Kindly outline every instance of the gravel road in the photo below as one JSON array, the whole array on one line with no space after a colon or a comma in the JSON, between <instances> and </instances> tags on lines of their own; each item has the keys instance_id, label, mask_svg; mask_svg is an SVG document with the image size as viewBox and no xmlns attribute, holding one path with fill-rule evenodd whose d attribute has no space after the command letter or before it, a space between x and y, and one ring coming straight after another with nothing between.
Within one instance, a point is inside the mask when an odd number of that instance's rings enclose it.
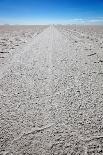
<instances>
[{"instance_id":1,"label":"gravel road","mask_svg":"<svg viewBox=\"0 0 103 155\"><path fill-rule=\"evenodd\" d=\"M6 64L0 67L0 155L103 155L103 60L103 54L94 43L82 38L82 39L75 37L73 32L69 31L68 37L58 27L50 26L38 35L36 36L29 42L23 48L13 55L12 59L8 60ZM86 50L89 47L96 47L92 50Z\"/></svg>"}]
</instances>

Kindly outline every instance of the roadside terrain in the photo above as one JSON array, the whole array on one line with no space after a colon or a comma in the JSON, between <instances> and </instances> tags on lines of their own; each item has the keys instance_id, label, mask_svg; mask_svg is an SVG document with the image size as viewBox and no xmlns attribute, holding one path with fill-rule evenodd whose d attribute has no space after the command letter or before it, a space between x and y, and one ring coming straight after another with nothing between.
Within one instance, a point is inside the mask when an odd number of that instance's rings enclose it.
<instances>
[{"instance_id":1,"label":"roadside terrain","mask_svg":"<svg viewBox=\"0 0 103 155\"><path fill-rule=\"evenodd\" d=\"M66 26L58 25L56 26L17 27L0 27L0 155L103 155L103 26Z\"/></svg>"}]
</instances>

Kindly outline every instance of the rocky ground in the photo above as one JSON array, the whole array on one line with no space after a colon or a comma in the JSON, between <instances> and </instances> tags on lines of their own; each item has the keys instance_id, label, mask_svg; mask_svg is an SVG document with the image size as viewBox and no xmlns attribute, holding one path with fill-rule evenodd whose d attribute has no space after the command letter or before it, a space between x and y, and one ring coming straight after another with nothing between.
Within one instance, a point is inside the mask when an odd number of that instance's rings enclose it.
<instances>
[{"instance_id":1,"label":"rocky ground","mask_svg":"<svg viewBox=\"0 0 103 155\"><path fill-rule=\"evenodd\" d=\"M1 53L0 62L0 155L103 155L103 27L95 26L65 26L59 25L57 26L39 27L38 30L29 27L29 30L24 30L21 28L15 32L15 28L9 31L9 33L4 33L4 28L1 28L0 33L0 49ZM12 47L16 47L14 51L11 50ZM16 41L18 37L20 41Z\"/></svg>"}]
</instances>

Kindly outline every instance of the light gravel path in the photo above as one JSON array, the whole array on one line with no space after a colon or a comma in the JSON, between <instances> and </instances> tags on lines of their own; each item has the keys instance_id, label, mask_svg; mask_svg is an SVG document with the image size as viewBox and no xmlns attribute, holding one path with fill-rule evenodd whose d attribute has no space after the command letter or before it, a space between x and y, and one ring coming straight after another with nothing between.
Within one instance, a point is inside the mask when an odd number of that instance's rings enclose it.
<instances>
[{"instance_id":1,"label":"light gravel path","mask_svg":"<svg viewBox=\"0 0 103 155\"><path fill-rule=\"evenodd\" d=\"M91 64L85 66L88 57L87 52L82 53L82 50L80 50L80 44L74 46L70 36L67 38L53 26L46 29L40 34L32 40L32 42L28 43L26 47L17 52L9 62L5 66L0 68L0 123L0 147L1 155L71 155L89 155L93 149L97 151L96 155L103 153L102 144L103 139L102 134L102 118L103 114L102 110L102 72L100 71L101 67L99 66L92 68L92 71L97 72L99 68L99 73L94 76L90 74L91 68Z\"/></svg>"}]
</instances>

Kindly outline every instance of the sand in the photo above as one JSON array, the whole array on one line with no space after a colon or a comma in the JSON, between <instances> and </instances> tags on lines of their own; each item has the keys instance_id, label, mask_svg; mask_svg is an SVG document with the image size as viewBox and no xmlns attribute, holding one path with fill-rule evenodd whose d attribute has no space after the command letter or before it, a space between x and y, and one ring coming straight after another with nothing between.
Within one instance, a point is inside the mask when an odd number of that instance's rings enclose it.
<instances>
[{"instance_id":1,"label":"sand","mask_svg":"<svg viewBox=\"0 0 103 155\"><path fill-rule=\"evenodd\" d=\"M97 26L66 26L59 25L55 26L37 26L37 28L31 27L23 28L25 27L14 27L12 28L8 26L9 31L5 27L0 28L0 48L1 54L0 59L0 155L98 155L103 154L103 32L103 27ZM15 47L15 50L12 50L11 47ZM19 37L19 42L15 41ZM1 53L6 51L8 53ZM14 46L18 44L20 46Z\"/></svg>"}]
</instances>

